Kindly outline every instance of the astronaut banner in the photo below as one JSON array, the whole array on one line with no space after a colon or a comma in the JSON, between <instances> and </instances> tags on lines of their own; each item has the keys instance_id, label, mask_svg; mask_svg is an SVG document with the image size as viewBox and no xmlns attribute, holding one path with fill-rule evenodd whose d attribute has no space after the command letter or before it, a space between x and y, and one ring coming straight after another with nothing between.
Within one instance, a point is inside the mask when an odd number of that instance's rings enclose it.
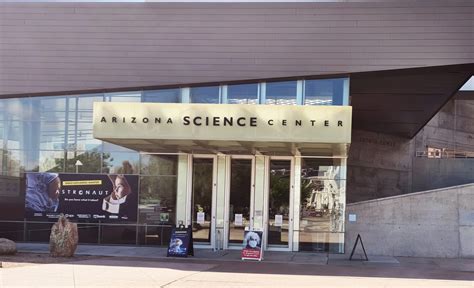
<instances>
[{"instance_id":1,"label":"astronaut banner","mask_svg":"<svg viewBox=\"0 0 474 288\"><path fill-rule=\"evenodd\" d=\"M136 221L138 201L138 175L104 174L74 174L44 172L40 173L26 173L25 214L26 218L57 218L61 213L70 218L96 220L119 220Z\"/></svg>"}]
</instances>

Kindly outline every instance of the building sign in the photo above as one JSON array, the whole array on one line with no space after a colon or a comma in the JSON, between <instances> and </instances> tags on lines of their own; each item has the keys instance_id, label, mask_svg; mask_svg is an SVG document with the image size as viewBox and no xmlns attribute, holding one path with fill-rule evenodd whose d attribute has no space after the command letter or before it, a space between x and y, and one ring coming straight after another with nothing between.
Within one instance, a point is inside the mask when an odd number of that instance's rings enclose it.
<instances>
[{"instance_id":1,"label":"building sign","mask_svg":"<svg viewBox=\"0 0 474 288\"><path fill-rule=\"evenodd\" d=\"M351 124L352 106L332 106L248 105L216 104L174 104L152 103L123 103L95 102L94 107L93 130L95 139L145 139L178 140L253 141L307 143L351 143Z\"/></svg>"},{"instance_id":2,"label":"building sign","mask_svg":"<svg viewBox=\"0 0 474 288\"><path fill-rule=\"evenodd\" d=\"M26 173L26 179L25 210L26 218L57 218L61 213L71 218L95 220L119 220L136 221L137 212L138 176L134 175L98 174L73 174L44 172L42 173Z\"/></svg>"}]
</instances>

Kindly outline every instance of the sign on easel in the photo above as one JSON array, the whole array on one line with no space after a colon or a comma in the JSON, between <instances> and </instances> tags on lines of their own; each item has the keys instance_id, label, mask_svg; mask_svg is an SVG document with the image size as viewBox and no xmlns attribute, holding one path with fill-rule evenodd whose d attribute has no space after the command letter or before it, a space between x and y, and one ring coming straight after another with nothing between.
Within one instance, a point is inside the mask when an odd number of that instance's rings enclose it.
<instances>
[{"instance_id":1,"label":"sign on easel","mask_svg":"<svg viewBox=\"0 0 474 288\"><path fill-rule=\"evenodd\" d=\"M185 228L184 225L181 225L177 228L173 228L170 241L167 252L167 257L186 257L189 255L194 256L193 242L192 233L192 227Z\"/></svg>"},{"instance_id":2,"label":"sign on easel","mask_svg":"<svg viewBox=\"0 0 474 288\"><path fill-rule=\"evenodd\" d=\"M244 233L243 250L242 248L241 256L242 260L256 260L261 261L263 258L262 242L263 238L263 231L253 230L245 230Z\"/></svg>"},{"instance_id":3,"label":"sign on easel","mask_svg":"<svg viewBox=\"0 0 474 288\"><path fill-rule=\"evenodd\" d=\"M368 259L366 251L363 243L360 234L358 234L353 248L351 253L350 256L349 260L351 261L353 257L354 253L358 243L360 241L364 254L365 258L365 262L366 261L370 260Z\"/></svg>"}]
</instances>

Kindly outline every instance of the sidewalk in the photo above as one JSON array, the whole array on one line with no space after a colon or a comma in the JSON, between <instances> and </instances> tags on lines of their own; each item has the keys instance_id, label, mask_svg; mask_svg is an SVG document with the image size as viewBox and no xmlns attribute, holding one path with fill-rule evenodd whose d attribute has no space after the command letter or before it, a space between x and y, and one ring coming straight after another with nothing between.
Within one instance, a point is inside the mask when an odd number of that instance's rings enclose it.
<instances>
[{"instance_id":1,"label":"sidewalk","mask_svg":"<svg viewBox=\"0 0 474 288\"><path fill-rule=\"evenodd\" d=\"M169 258L164 257L166 252L164 248L79 245L78 255L94 255L98 258L76 261L72 258L69 263L33 265L21 267L0 269L0 287L194 287L331 287L470 287L474 287L474 259L448 259L392 257L370 257L368 262L356 261L348 261L346 255L276 252L266 252L263 262L246 262L239 260L240 251L222 251L196 250L196 256L185 259ZM18 243L18 249L23 252L48 253L48 245L42 244Z\"/></svg>"},{"instance_id":2,"label":"sidewalk","mask_svg":"<svg viewBox=\"0 0 474 288\"><path fill-rule=\"evenodd\" d=\"M324 265L369 265L373 264L378 265L399 265L400 263L396 258L387 256L371 256L368 261L348 261L348 256L343 254L314 253L300 252L287 252L265 251L263 262L270 263L301 264ZM155 259L171 259L166 257L166 247L121 246L97 245L84 245L80 244L75 255L84 255L120 257L129 257ZM196 261L214 260L219 261L241 261L240 254L240 250L225 250L213 251L209 249L195 249L195 256L187 258ZM18 251L22 252L49 253L49 245L36 243L17 243Z\"/></svg>"}]
</instances>

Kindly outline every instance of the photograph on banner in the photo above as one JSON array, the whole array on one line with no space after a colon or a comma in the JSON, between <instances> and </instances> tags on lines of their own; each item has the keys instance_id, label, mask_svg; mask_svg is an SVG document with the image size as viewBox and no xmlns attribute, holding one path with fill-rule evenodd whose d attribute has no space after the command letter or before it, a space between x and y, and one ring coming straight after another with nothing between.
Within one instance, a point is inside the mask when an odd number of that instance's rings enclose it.
<instances>
[{"instance_id":1,"label":"photograph on banner","mask_svg":"<svg viewBox=\"0 0 474 288\"><path fill-rule=\"evenodd\" d=\"M244 259L261 260L262 258L262 247L263 235L263 231L249 230L244 232L243 248L241 254L241 258Z\"/></svg>"},{"instance_id":2,"label":"photograph on banner","mask_svg":"<svg viewBox=\"0 0 474 288\"><path fill-rule=\"evenodd\" d=\"M138 186L138 175L104 174L76 174L43 172L41 173L26 173L25 214L25 218L58 218L61 213L70 218L96 220L119 220L136 221L137 214Z\"/></svg>"}]
</instances>

